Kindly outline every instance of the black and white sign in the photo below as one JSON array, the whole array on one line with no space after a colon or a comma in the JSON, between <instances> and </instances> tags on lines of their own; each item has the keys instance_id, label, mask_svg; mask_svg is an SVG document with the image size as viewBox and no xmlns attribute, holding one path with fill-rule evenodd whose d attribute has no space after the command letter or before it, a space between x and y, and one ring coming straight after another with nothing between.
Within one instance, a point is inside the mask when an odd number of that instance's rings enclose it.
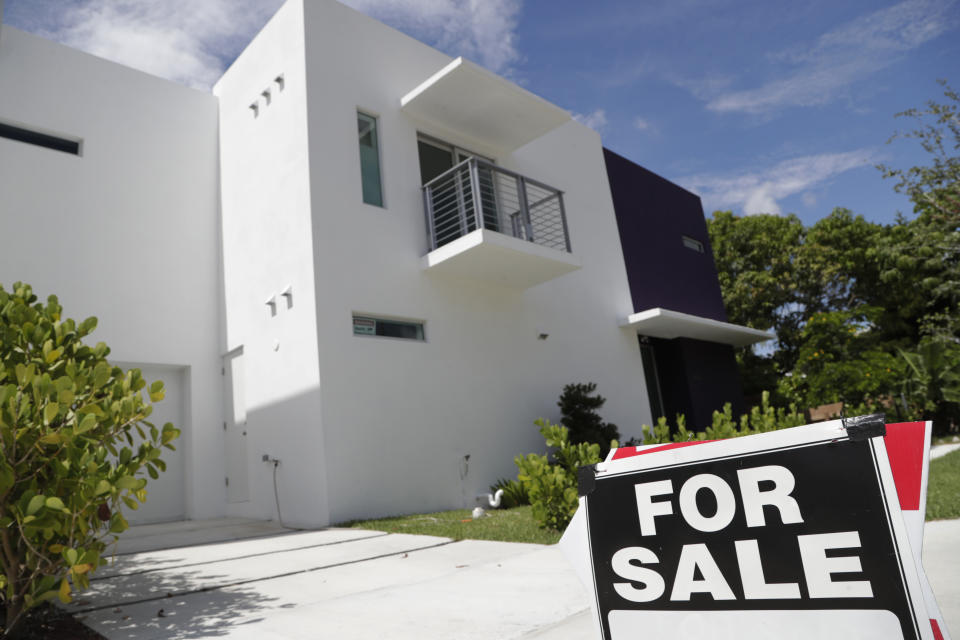
<instances>
[{"instance_id":1,"label":"black and white sign","mask_svg":"<svg viewBox=\"0 0 960 640\"><path fill-rule=\"evenodd\" d=\"M881 438L850 441L839 421L640 456L600 465L592 489L580 500L599 624L604 640L683 638L726 640L749 638L833 638L845 640L916 640L933 638Z\"/></svg>"}]
</instances>

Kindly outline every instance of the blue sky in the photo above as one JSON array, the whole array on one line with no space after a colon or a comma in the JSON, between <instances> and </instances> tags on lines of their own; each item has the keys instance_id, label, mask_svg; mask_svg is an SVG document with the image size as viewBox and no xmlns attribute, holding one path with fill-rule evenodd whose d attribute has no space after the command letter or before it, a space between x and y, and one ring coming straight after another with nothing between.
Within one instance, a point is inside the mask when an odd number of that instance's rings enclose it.
<instances>
[{"instance_id":1,"label":"blue sky","mask_svg":"<svg viewBox=\"0 0 960 640\"><path fill-rule=\"evenodd\" d=\"M910 125L892 114L942 96L937 77L960 86L960 0L903 0L899 2L652 0L347 0L348 4L453 55L465 55L570 111L602 134L606 146L701 195L706 212L727 208L739 213L797 213L808 225L841 205L876 222L891 223L898 210L910 214L910 205L873 166L879 162L905 167L927 161L923 151L909 140L885 144L894 131ZM281 0L6 0L4 19L8 24L186 84L207 88L279 6Z\"/></svg>"}]
</instances>

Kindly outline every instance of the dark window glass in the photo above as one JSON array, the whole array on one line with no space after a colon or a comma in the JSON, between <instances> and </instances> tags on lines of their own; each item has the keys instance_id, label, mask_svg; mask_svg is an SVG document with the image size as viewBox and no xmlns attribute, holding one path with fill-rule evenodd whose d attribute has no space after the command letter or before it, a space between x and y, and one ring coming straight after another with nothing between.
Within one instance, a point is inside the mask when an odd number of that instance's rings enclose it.
<instances>
[{"instance_id":1,"label":"dark window glass","mask_svg":"<svg viewBox=\"0 0 960 640\"><path fill-rule=\"evenodd\" d=\"M424 340L423 323L406 322L367 317L353 316L353 335L373 335L413 340Z\"/></svg>"},{"instance_id":2,"label":"dark window glass","mask_svg":"<svg viewBox=\"0 0 960 640\"><path fill-rule=\"evenodd\" d=\"M79 155L79 142L37 132L6 124L0 123L0 137L22 142L54 150L61 151L75 155Z\"/></svg>"},{"instance_id":3,"label":"dark window glass","mask_svg":"<svg viewBox=\"0 0 960 640\"><path fill-rule=\"evenodd\" d=\"M358 129L363 201L368 204L383 206L377 124L377 118L358 112Z\"/></svg>"}]
</instances>

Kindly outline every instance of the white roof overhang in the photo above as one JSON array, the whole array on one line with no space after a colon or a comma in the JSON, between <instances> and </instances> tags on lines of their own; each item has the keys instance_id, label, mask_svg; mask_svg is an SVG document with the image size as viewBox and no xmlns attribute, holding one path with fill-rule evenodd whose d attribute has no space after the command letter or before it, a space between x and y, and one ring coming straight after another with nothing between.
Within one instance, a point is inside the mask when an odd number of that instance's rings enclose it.
<instances>
[{"instance_id":1,"label":"white roof overhang","mask_svg":"<svg viewBox=\"0 0 960 640\"><path fill-rule=\"evenodd\" d=\"M401 109L417 119L438 125L448 130L474 139L492 147L508 152L518 148L571 120L570 113L503 78L461 57L454 60L401 98Z\"/></svg>"},{"instance_id":2,"label":"white roof overhang","mask_svg":"<svg viewBox=\"0 0 960 640\"><path fill-rule=\"evenodd\" d=\"M670 339L682 337L727 344L737 347L745 346L775 338L775 334L743 326L661 308L652 308L629 315L621 325L635 329L638 334L659 338Z\"/></svg>"}]
</instances>

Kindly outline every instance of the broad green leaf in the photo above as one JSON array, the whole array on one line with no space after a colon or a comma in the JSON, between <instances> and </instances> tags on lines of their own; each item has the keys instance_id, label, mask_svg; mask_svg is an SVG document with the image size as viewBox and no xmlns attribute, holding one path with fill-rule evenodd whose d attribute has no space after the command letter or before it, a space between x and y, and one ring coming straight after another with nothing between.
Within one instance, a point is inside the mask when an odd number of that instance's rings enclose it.
<instances>
[{"instance_id":1,"label":"broad green leaf","mask_svg":"<svg viewBox=\"0 0 960 640\"><path fill-rule=\"evenodd\" d=\"M112 490L112 486L107 480L103 479L98 482L94 494L97 496L108 493Z\"/></svg>"},{"instance_id":2,"label":"broad green leaf","mask_svg":"<svg viewBox=\"0 0 960 640\"><path fill-rule=\"evenodd\" d=\"M77 561L78 557L78 553L75 549L71 548L66 548L62 554L68 565L69 566L73 566Z\"/></svg>"},{"instance_id":3,"label":"broad green leaf","mask_svg":"<svg viewBox=\"0 0 960 640\"><path fill-rule=\"evenodd\" d=\"M56 417L59 411L59 404L56 402L49 402L44 408L43 416L44 424L50 424Z\"/></svg>"},{"instance_id":4,"label":"broad green leaf","mask_svg":"<svg viewBox=\"0 0 960 640\"><path fill-rule=\"evenodd\" d=\"M126 530L129 526L127 522L120 512L116 512L111 519L111 525L109 529L110 533L121 533Z\"/></svg>"},{"instance_id":5,"label":"broad green leaf","mask_svg":"<svg viewBox=\"0 0 960 640\"><path fill-rule=\"evenodd\" d=\"M65 506L61 499L56 497L50 497L45 500L45 507L52 509L61 510L65 509Z\"/></svg>"},{"instance_id":6,"label":"broad green leaf","mask_svg":"<svg viewBox=\"0 0 960 640\"><path fill-rule=\"evenodd\" d=\"M97 420L96 416L92 413L86 413L80 421L78 428L78 433L85 433L95 428L97 424Z\"/></svg>"},{"instance_id":7,"label":"broad green leaf","mask_svg":"<svg viewBox=\"0 0 960 640\"><path fill-rule=\"evenodd\" d=\"M96 388L102 387L110 379L111 373L111 368L106 362L99 362L94 369L93 383Z\"/></svg>"},{"instance_id":8,"label":"broad green leaf","mask_svg":"<svg viewBox=\"0 0 960 640\"><path fill-rule=\"evenodd\" d=\"M32 498L28 504L27 508L26 513L29 516L36 514L37 511L45 505L46 499L42 494L38 494Z\"/></svg>"},{"instance_id":9,"label":"broad green leaf","mask_svg":"<svg viewBox=\"0 0 960 640\"><path fill-rule=\"evenodd\" d=\"M116 486L121 489L134 490L138 489L140 485L140 481L136 478L128 475L129 476L123 476L116 481Z\"/></svg>"},{"instance_id":10,"label":"broad green leaf","mask_svg":"<svg viewBox=\"0 0 960 640\"><path fill-rule=\"evenodd\" d=\"M62 435L58 433L50 433L37 440L42 444L56 445L61 443L64 439Z\"/></svg>"}]
</instances>

